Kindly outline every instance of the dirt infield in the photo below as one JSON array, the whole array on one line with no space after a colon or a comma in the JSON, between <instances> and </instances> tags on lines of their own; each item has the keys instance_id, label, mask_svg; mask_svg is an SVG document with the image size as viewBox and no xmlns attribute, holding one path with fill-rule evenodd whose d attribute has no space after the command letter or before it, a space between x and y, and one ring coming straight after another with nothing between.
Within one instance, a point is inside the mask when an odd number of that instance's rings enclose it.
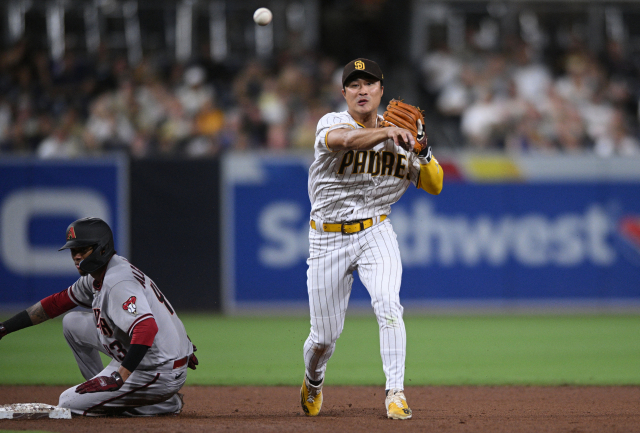
<instances>
[{"instance_id":1,"label":"dirt infield","mask_svg":"<svg viewBox=\"0 0 640 433\"><path fill-rule=\"evenodd\" d=\"M315 432L332 433L347 431L398 431L459 432L640 432L640 386L610 387L577 387L573 386L547 387L410 387L405 391L414 415L412 420L404 421L387 420L383 405L383 390L376 387L325 387L325 402L321 415L315 418L305 418L299 406L299 387L215 387L191 386L183 388L185 408L180 416L149 418L75 418L71 420L0 420L0 430L40 430L56 432L73 432L112 433L116 431L155 432L200 432L223 431ZM55 404L64 387L0 386L0 404L35 402Z\"/></svg>"}]
</instances>

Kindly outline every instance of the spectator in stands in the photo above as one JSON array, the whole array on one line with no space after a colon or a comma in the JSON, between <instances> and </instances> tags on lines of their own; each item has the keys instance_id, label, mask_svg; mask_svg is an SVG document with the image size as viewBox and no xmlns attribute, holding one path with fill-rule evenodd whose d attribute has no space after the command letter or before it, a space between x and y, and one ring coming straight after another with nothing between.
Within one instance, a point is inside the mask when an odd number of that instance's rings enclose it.
<instances>
[{"instance_id":1,"label":"spectator in stands","mask_svg":"<svg viewBox=\"0 0 640 433\"><path fill-rule=\"evenodd\" d=\"M461 122L461 129L471 146L478 149L496 148L499 145L496 139L497 134L505 119L505 114L494 98L493 92L490 88L486 87L477 89L478 93L476 101L463 111Z\"/></svg>"},{"instance_id":2,"label":"spectator in stands","mask_svg":"<svg viewBox=\"0 0 640 433\"><path fill-rule=\"evenodd\" d=\"M71 132L69 125L60 124L54 129L53 133L42 141L37 150L37 156L44 159L57 158L72 158L82 155L83 151L84 150L80 141Z\"/></svg>"},{"instance_id":3,"label":"spectator in stands","mask_svg":"<svg viewBox=\"0 0 640 433\"><path fill-rule=\"evenodd\" d=\"M517 49L515 49L513 54L515 62L511 74L517 90L517 94L524 99L534 104L538 107L542 104L550 86L552 85L552 75L547 65L533 61L533 49L529 45L523 44L519 44Z\"/></svg>"},{"instance_id":4,"label":"spectator in stands","mask_svg":"<svg viewBox=\"0 0 640 433\"><path fill-rule=\"evenodd\" d=\"M445 43L440 43L436 49L428 53L422 61L420 67L426 82L425 87L430 94L435 95L440 94L445 88L448 85L455 81L459 80L463 69L463 64L460 58L452 54L450 50Z\"/></svg>"},{"instance_id":5,"label":"spectator in stands","mask_svg":"<svg viewBox=\"0 0 640 433\"><path fill-rule=\"evenodd\" d=\"M53 117L47 113L42 113L37 115L31 111L29 105L25 104L20 110L12 131L12 136L13 148L17 153L26 154L35 152L38 147L44 139L53 133L55 123Z\"/></svg>"},{"instance_id":6,"label":"spectator in stands","mask_svg":"<svg viewBox=\"0 0 640 433\"><path fill-rule=\"evenodd\" d=\"M170 94L168 90L158 78L149 75L137 89L135 93L135 98L138 109L138 113L136 122L140 131L147 134L152 134L166 116L170 98Z\"/></svg>"},{"instance_id":7,"label":"spectator in stands","mask_svg":"<svg viewBox=\"0 0 640 433\"><path fill-rule=\"evenodd\" d=\"M25 40L0 53L0 151L60 158L121 150L138 159L157 155L203 157L229 150L310 148L319 112L343 110L344 101L339 95L341 70L334 59L297 48L273 58L273 63L249 59L243 64L214 64L207 52L188 64L169 62L162 55L145 57L140 64L130 68L125 57L101 46L92 58L68 51L60 63L50 60L46 51L32 48ZM606 51L600 60L577 42L565 47L563 70L557 71L559 55L541 63L543 46L490 39L491 44L473 44L470 38L468 51L451 51L444 44L426 56L418 66L424 75L429 123L442 129L432 136L451 141L452 145L480 150L498 150L504 148L511 152L586 152L592 149L599 155L631 155L637 152L640 90L639 66L623 41L608 41Z\"/></svg>"},{"instance_id":8,"label":"spectator in stands","mask_svg":"<svg viewBox=\"0 0 640 433\"><path fill-rule=\"evenodd\" d=\"M625 118L625 114L622 110L618 109L614 111L612 121L609 126L607 133L600 136L595 145L595 152L598 156L607 157L616 155L629 157L634 156L640 156L640 141L635 137L629 134L629 130L627 122Z\"/></svg>"},{"instance_id":9,"label":"spectator in stands","mask_svg":"<svg viewBox=\"0 0 640 433\"><path fill-rule=\"evenodd\" d=\"M116 150L128 148L135 135L135 131L131 122L125 113L115 111L112 98L109 93L105 93L96 99L91 106L91 113L87 123L84 139L87 147L93 150Z\"/></svg>"},{"instance_id":10,"label":"spectator in stands","mask_svg":"<svg viewBox=\"0 0 640 433\"><path fill-rule=\"evenodd\" d=\"M160 126L159 131L159 136L158 149L159 153L165 156L177 155L181 153L183 148L191 137L193 132L193 123L177 97L172 97L168 103L167 116Z\"/></svg>"},{"instance_id":11,"label":"spectator in stands","mask_svg":"<svg viewBox=\"0 0 640 433\"><path fill-rule=\"evenodd\" d=\"M318 102L312 105L302 112L298 113L297 120L294 124L293 129L291 132L291 145L293 148L300 149L312 150L315 142L315 135L318 123L324 114L333 111L331 107Z\"/></svg>"},{"instance_id":12,"label":"spectator in stands","mask_svg":"<svg viewBox=\"0 0 640 433\"><path fill-rule=\"evenodd\" d=\"M184 73L184 83L176 89L176 95L187 117L193 118L202 108L208 102L213 101L215 95L213 86L206 83L206 72L203 67L196 65L188 68Z\"/></svg>"},{"instance_id":13,"label":"spectator in stands","mask_svg":"<svg viewBox=\"0 0 640 433\"><path fill-rule=\"evenodd\" d=\"M598 85L593 70L594 66L586 55L581 53L567 55L565 66L566 74L558 78L555 83L555 87L559 95L573 104L578 105L585 103L591 99Z\"/></svg>"},{"instance_id":14,"label":"spectator in stands","mask_svg":"<svg viewBox=\"0 0 640 433\"><path fill-rule=\"evenodd\" d=\"M474 88L476 80L476 75L471 67L465 65L458 79L454 79L446 83L443 88L437 99L436 105L440 112L447 116L460 118L465 109L473 102L474 96Z\"/></svg>"},{"instance_id":15,"label":"spectator in stands","mask_svg":"<svg viewBox=\"0 0 640 433\"><path fill-rule=\"evenodd\" d=\"M524 105L525 110L520 117L513 118L507 133L505 141L505 147L507 151L518 153L543 153L548 154L556 152L557 148L548 134L550 129L545 123L545 119L532 103L528 102Z\"/></svg>"},{"instance_id":16,"label":"spectator in stands","mask_svg":"<svg viewBox=\"0 0 640 433\"><path fill-rule=\"evenodd\" d=\"M185 149L185 154L191 157L198 157L217 154L221 150L218 137L224 125L225 119L223 111L215 107L212 100L207 100L194 119L193 132L194 136L188 143Z\"/></svg>"},{"instance_id":17,"label":"spectator in stands","mask_svg":"<svg viewBox=\"0 0 640 433\"><path fill-rule=\"evenodd\" d=\"M586 132L590 142L595 142L605 135L611 128L615 110L611 103L606 99L606 88L602 87L594 91L590 99L577 106L577 108L584 123Z\"/></svg>"}]
</instances>

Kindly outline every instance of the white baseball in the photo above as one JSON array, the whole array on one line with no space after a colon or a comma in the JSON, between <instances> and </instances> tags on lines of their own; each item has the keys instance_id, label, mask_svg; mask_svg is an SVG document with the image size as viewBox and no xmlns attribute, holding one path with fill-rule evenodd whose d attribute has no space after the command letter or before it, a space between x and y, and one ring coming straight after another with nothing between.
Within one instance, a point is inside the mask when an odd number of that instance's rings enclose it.
<instances>
[{"instance_id":1,"label":"white baseball","mask_svg":"<svg viewBox=\"0 0 640 433\"><path fill-rule=\"evenodd\" d=\"M273 17L272 13L268 8L262 7L257 9L254 13L253 18L255 22L259 25L264 26L268 25L271 21Z\"/></svg>"}]
</instances>

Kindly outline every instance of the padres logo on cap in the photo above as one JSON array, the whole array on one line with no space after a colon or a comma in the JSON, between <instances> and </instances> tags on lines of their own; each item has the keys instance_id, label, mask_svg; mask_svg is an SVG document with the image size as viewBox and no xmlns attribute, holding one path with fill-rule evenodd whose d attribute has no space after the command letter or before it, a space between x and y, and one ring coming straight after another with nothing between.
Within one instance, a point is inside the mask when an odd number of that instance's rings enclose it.
<instances>
[{"instance_id":1,"label":"padres logo on cap","mask_svg":"<svg viewBox=\"0 0 640 433\"><path fill-rule=\"evenodd\" d=\"M365 68L365 63L359 60L354 63L354 65L355 69L360 70L364 70Z\"/></svg>"}]
</instances>

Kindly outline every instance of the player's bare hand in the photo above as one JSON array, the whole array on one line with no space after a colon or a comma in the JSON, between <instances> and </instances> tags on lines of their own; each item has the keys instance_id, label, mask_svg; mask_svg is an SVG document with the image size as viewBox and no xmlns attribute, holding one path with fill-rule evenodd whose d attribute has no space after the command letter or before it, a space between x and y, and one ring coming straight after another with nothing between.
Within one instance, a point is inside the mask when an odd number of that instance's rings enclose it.
<instances>
[{"instance_id":1,"label":"player's bare hand","mask_svg":"<svg viewBox=\"0 0 640 433\"><path fill-rule=\"evenodd\" d=\"M6 330L6 329L2 323L0 323L0 340L5 336L9 333Z\"/></svg>"},{"instance_id":2,"label":"player's bare hand","mask_svg":"<svg viewBox=\"0 0 640 433\"><path fill-rule=\"evenodd\" d=\"M75 392L80 394L100 392L109 392L118 390L123 386L124 382L118 371L114 371L110 376L99 376L85 382L77 386Z\"/></svg>"},{"instance_id":3,"label":"player's bare hand","mask_svg":"<svg viewBox=\"0 0 640 433\"><path fill-rule=\"evenodd\" d=\"M387 133L387 137L392 139L397 146L401 147L406 150L411 151L415 145L415 141L413 136L410 131L402 128L395 127L386 128Z\"/></svg>"},{"instance_id":4,"label":"player's bare hand","mask_svg":"<svg viewBox=\"0 0 640 433\"><path fill-rule=\"evenodd\" d=\"M193 346L193 351L194 353L191 354L188 359L188 368L195 370L197 365L199 365L199 362L196 356L195 355L195 351L197 350L196 346L194 344Z\"/></svg>"}]
</instances>

